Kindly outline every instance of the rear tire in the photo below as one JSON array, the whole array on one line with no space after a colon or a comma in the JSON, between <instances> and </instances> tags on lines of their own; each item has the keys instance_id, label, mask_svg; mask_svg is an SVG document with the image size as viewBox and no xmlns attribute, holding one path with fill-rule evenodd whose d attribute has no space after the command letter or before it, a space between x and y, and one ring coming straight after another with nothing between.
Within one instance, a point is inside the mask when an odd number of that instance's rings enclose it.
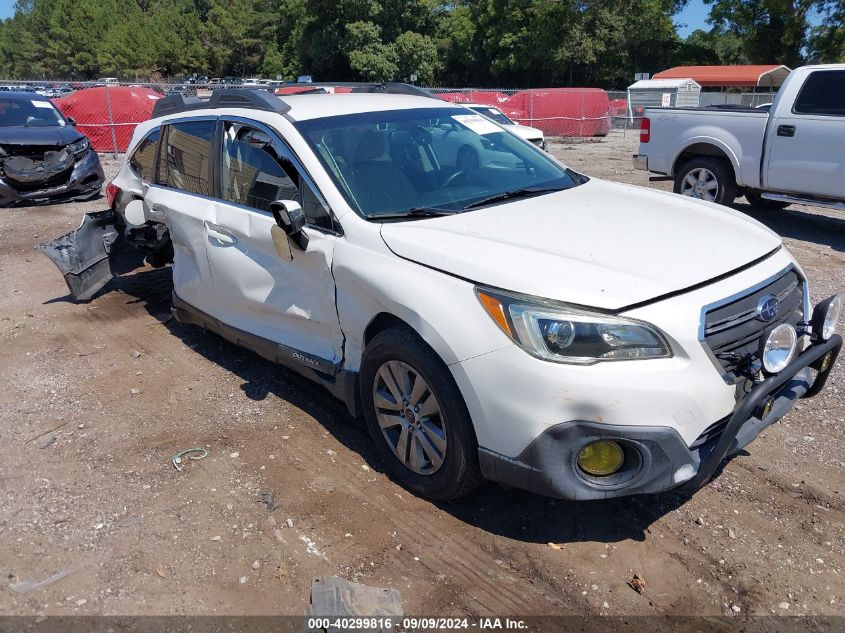
<instances>
[{"instance_id":1,"label":"rear tire","mask_svg":"<svg viewBox=\"0 0 845 633\"><path fill-rule=\"evenodd\" d=\"M389 471L400 483L415 493L436 500L454 500L475 490L482 482L478 460L478 447L472 422L460 392L448 368L432 349L414 332L406 327L394 327L379 333L367 346L363 355L360 376L360 393L363 411L369 433L381 458Z\"/></svg>"},{"instance_id":2,"label":"rear tire","mask_svg":"<svg viewBox=\"0 0 845 633\"><path fill-rule=\"evenodd\" d=\"M792 204L788 202L764 199L759 192L746 191L744 195L749 204L753 207L768 210L783 210Z\"/></svg>"},{"instance_id":3,"label":"rear tire","mask_svg":"<svg viewBox=\"0 0 845 633\"><path fill-rule=\"evenodd\" d=\"M726 160L710 157L696 157L683 164L675 177L674 192L683 195L713 202L724 205L731 205L737 196L737 186L732 167Z\"/></svg>"}]
</instances>

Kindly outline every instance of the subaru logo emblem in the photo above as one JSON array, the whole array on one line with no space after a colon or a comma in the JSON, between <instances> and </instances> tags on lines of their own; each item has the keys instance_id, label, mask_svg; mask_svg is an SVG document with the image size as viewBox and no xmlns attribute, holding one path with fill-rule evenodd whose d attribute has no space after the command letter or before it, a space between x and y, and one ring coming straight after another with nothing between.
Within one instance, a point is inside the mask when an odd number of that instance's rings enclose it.
<instances>
[{"instance_id":1,"label":"subaru logo emblem","mask_svg":"<svg viewBox=\"0 0 845 633\"><path fill-rule=\"evenodd\" d=\"M757 304L756 311L756 317L765 322L772 321L777 316L779 308L779 300L773 295L769 294L761 297Z\"/></svg>"}]
</instances>

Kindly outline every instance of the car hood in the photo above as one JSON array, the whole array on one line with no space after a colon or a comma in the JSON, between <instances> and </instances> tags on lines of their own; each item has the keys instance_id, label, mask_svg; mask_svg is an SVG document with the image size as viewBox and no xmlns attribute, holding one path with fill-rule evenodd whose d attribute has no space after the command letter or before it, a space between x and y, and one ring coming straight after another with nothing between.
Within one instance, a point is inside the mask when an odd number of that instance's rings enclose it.
<instances>
[{"instance_id":1,"label":"car hood","mask_svg":"<svg viewBox=\"0 0 845 633\"><path fill-rule=\"evenodd\" d=\"M534 140L543 138L544 134L541 130L532 127L516 124L518 125L513 125L507 126L507 129L518 136L526 140Z\"/></svg>"},{"instance_id":2,"label":"car hood","mask_svg":"<svg viewBox=\"0 0 845 633\"><path fill-rule=\"evenodd\" d=\"M724 207L668 193L593 179L572 189L444 217L412 221L384 223L380 231L387 246L400 257L482 284L540 297L605 309L619 309L704 282L744 266L780 247L781 237L743 214Z\"/></svg>"},{"instance_id":3,"label":"car hood","mask_svg":"<svg viewBox=\"0 0 845 633\"><path fill-rule=\"evenodd\" d=\"M82 133L73 127L67 126L33 127L0 127L0 145L28 145L49 146L54 145L60 148L84 137Z\"/></svg>"}]
</instances>

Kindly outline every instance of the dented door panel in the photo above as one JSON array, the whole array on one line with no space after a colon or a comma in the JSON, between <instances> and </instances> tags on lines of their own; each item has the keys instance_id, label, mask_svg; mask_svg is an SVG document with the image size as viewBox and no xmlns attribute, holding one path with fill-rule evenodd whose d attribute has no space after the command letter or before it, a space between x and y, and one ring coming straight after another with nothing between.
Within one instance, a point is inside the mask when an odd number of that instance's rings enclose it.
<instances>
[{"instance_id":1,"label":"dented door panel","mask_svg":"<svg viewBox=\"0 0 845 633\"><path fill-rule=\"evenodd\" d=\"M308 244L306 252L293 246L291 262L280 257L273 242L271 229L275 223L270 213L215 200L210 206L204 234L216 301L209 313L227 324L328 361L339 362L342 356L342 339L335 303L335 288L331 268L336 236L307 228Z\"/></svg>"}]
</instances>

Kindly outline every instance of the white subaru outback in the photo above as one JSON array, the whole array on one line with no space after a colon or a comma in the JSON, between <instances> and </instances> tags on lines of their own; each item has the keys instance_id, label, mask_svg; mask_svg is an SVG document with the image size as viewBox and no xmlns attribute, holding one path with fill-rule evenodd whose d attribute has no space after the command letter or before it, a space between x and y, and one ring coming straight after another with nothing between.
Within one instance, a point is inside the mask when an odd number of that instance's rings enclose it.
<instances>
[{"instance_id":1,"label":"white subaru outback","mask_svg":"<svg viewBox=\"0 0 845 633\"><path fill-rule=\"evenodd\" d=\"M173 313L181 322L199 325L319 382L365 420L384 464L399 481L419 494L438 499L458 498L487 479L561 498L592 499L677 489L691 491L708 481L725 458L739 451L795 404L823 388L843 341L834 331L842 303L836 295L811 308L806 278L777 235L740 213L702 201L585 177L484 117L401 84L352 86L347 94L308 94L280 97L254 90L221 90L207 100L174 96L157 101L153 119L137 127L122 167L109 188L110 210L88 215L78 230L40 248L58 264L75 296L86 300L106 283L129 245L140 248L151 265L173 264Z\"/></svg>"}]
</instances>

